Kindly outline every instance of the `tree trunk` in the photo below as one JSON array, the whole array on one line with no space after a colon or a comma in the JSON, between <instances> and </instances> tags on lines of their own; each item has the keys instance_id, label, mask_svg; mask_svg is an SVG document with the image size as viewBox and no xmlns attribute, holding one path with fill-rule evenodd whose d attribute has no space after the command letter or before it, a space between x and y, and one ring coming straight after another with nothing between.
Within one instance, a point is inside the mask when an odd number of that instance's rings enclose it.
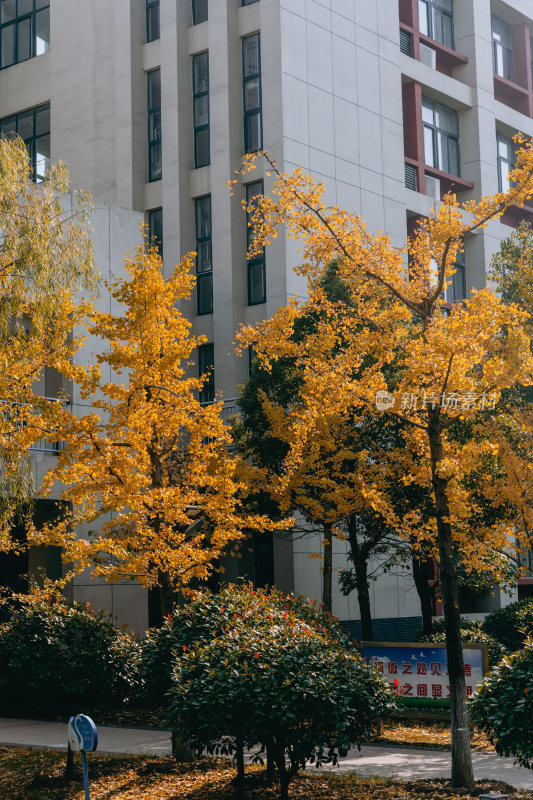
<instances>
[{"instance_id":1,"label":"tree trunk","mask_svg":"<svg viewBox=\"0 0 533 800\"><path fill-rule=\"evenodd\" d=\"M275 763L273 755L273 748L270 742L266 746L266 769L267 779L268 785L272 785L274 779L275 767Z\"/></svg>"},{"instance_id":2,"label":"tree trunk","mask_svg":"<svg viewBox=\"0 0 533 800\"><path fill-rule=\"evenodd\" d=\"M159 585L159 595L161 611L163 621L172 613L174 606L174 595L172 587L167 575L160 572L158 577Z\"/></svg>"},{"instance_id":3,"label":"tree trunk","mask_svg":"<svg viewBox=\"0 0 533 800\"><path fill-rule=\"evenodd\" d=\"M280 800L288 800L289 774L286 768L284 747L276 741L273 746L275 762L278 770L280 785Z\"/></svg>"},{"instance_id":4,"label":"tree trunk","mask_svg":"<svg viewBox=\"0 0 533 800\"><path fill-rule=\"evenodd\" d=\"M237 776L237 793L239 800L244 800L246 796L245 785L244 747L244 741L242 736L238 735L236 738L236 754Z\"/></svg>"},{"instance_id":5,"label":"tree trunk","mask_svg":"<svg viewBox=\"0 0 533 800\"><path fill-rule=\"evenodd\" d=\"M470 788L474 785L466 695L466 690L460 624L457 566L455 556L446 479L439 474L439 470L443 455L440 421L440 407L428 410L428 431L432 470L432 482L434 494L437 526L440 563L441 591L445 617L447 654L450 686L452 746L452 769L451 780L452 786Z\"/></svg>"},{"instance_id":6,"label":"tree trunk","mask_svg":"<svg viewBox=\"0 0 533 800\"><path fill-rule=\"evenodd\" d=\"M357 532L355 520L351 517L348 520L348 536L351 552L351 558L354 568L355 580L361 621L362 635L362 640L367 641L373 641L373 636L372 618L369 591L368 572L368 560L367 553L362 551L357 540Z\"/></svg>"},{"instance_id":7,"label":"tree trunk","mask_svg":"<svg viewBox=\"0 0 533 800\"><path fill-rule=\"evenodd\" d=\"M74 764L73 751L68 743L66 762L64 772L64 779L69 781L72 779L74 771Z\"/></svg>"},{"instance_id":8,"label":"tree trunk","mask_svg":"<svg viewBox=\"0 0 533 800\"><path fill-rule=\"evenodd\" d=\"M359 558L353 561L354 565L355 577L358 600L360 612L362 631L362 639L365 641L373 641L373 632L368 580L367 561L365 558Z\"/></svg>"},{"instance_id":9,"label":"tree trunk","mask_svg":"<svg viewBox=\"0 0 533 800\"><path fill-rule=\"evenodd\" d=\"M414 582L420 601L422 617L422 627L423 635L430 635L433 629L432 588L429 584L429 578L431 571L432 562L424 559L417 558L413 556L412 561L412 566Z\"/></svg>"},{"instance_id":10,"label":"tree trunk","mask_svg":"<svg viewBox=\"0 0 533 800\"><path fill-rule=\"evenodd\" d=\"M324 524L324 550L323 573L323 586L322 601L323 607L326 612L332 613L332 528L332 524Z\"/></svg>"}]
</instances>

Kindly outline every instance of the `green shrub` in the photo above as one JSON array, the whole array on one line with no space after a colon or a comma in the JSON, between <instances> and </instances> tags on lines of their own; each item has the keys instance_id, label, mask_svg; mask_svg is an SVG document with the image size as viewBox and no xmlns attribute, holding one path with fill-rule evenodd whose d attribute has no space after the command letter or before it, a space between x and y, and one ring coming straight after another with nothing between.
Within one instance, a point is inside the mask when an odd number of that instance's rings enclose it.
<instances>
[{"instance_id":1,"label":"green shrub","mask_svg":"<svg viewBox=\"0 0 533 800\"><path fill-rule=\"evenodd\" d=\"M180 736L199 752L206 748L211 752L237 752L241 746L261 745L261 755L268 750L279 772L282 798L287 797L287 784L306 759L316 763L333 762L353 745L367 738L383 717L395 709L394 694L373 668L335 627L315 624L321 618L314 610L310 615L312 624L303 619L304 606L296 604L302 615L295 614L291 600L282 602L279 594L270 595L243 587L228 619L226 614L232 598L226 592L226 604L219 602L219 620L211 635L176 651L170 714ZM239 614L235 610L245 599L247 608Z\"/></svg>"},{"instance_id":2,"label":"green shrub","mask_svg":"<svg viewBox=\"0 0 533 800\"><path fill-rule=\"evenodd\" d=\"M522 766L533 769L533 635L526 639L524 648L503 659L484 681L470 703L470 709L474 722L485 731L498 753L504 756L513 755Z\"/></svg>"},{"instance_id":3,"label":"green shrub","mask_svg":"<svg viewBox=\"0 0 533 800\"><path fill-rule=\"evenodd\" d=\"M506 646L509 650L514 651L522 647L526 637L527 633L533 633L533 597L512 603L487 615L483 624L484 630Z\"/></svg>"},{"instance_id":4,"label":"green shrub","mask_svg":"<svg viewBox=\"0 0 533 800\"><path fill-rule=\"evenodd\" d=\"M145 687L144 700L146 704L162 706L166 703L166 693L171 689L171 676L175 654L197 643L210 640L221 633L222 629L230 629L239 619L254 619L256 624L264 625L269 622L268 616L263 619L260 610L268 607L270 617L296 616L318 631L327 632L339 641L348 644L349 640L334 618L303 596L285 594L275 589L269 590L255 589L249 584L239 585L229 584L218 594L195 592L185 606L177 609L166 619L161 627L150 629L142 645L142 670Z\"/></svg>"},{"instance_id":5,"label":"green shrub","mask_svg":"<svg viewBox=\"0 0 533 800\"><path fill-rule=\"evenodd\" d=\"M464 643L472 643L487 644L489 666L492 667L496 664L509 652L505 646L483 629L483 625L480 621L461 618L461 638ZM443 619L433 623L433 634L419 637L419 641L424 642L446 642L445 620Z\"/></svg>"},{"instance_id":6,"label":"green shrub","mask_svg":"<svg viewBox=\"0 0 533 800\"><path fill-rule=\"evenodd\" d=\"M29 713L37 715L61 714L66 715L99 708L117 707L138 692L140 649L138 642L123 629L113 626L105 617L104 612L94 612L84 605L69 605L40 598L33 603L26 603L13 612L11 618L0 626L0 702L3 713Z\"/></svg>"}]
</instances>

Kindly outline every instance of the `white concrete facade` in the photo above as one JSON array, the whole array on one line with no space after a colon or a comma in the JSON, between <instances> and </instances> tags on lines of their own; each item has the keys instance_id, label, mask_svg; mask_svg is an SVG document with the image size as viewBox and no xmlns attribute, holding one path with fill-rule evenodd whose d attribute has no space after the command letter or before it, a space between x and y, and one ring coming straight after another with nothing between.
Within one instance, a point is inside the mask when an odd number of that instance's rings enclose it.
<instances>
[{"instance_id":1,"label":"white concrete facade","mask_svg":"<svg viewBox=\"0 0 533 800\"><path fill-rule=\"evenodd\" d=\"M241 206L243 190L230 197L227 185L243 156L242 37L259 32L261 41L262 110L263 144L284 170L300 166L325 183L329 202L357 210L373 231L384 230L398 246L405 242L409 219L429 214L433 199L405 186L406 139L402 88L416 83L422 95L458 112L461 196L465 199L498 190L496 135L520 131L533 136L533 118L495 98L492 53L491 12L516 29L533 26L532 0L452 0L455 58L435 43L440 58L451 58L448 74L400 51L400 31L409 5L417 18L417 3L410 0L258 0L243 7L240 0L209 0L208 20L192 25L192 0L160 0L160 39L146 43L144 0L51 0L50 52L0 71L0 118L49 102L51 109L51 156L66 161L74 185L88 189L98 202L124 208L108 211L124 224L111 263L120 263L122 249L134 245L136 219L152 209L163 208L164 266L168 273L184 253L195 248L195 198L210 194L212 211L213 314L196 315L196 298L183 305L197 333L203 333L214 346L216 394L230 399L247 376L248 364L231 353L237 325L264 320L294 293L304 294L305 288L292 270L298 259L294 244L278 238L266 255L266 303L248 306L246 253L246 223ZM275 578L280 585L320 597L320 566L307 555L319 549L316 540L275 540ZM209 52L210 164L194 170L192 95L192 56ZM408 576L388 575L371 586L375 617L418 616L417 594ZM466 289L483 284L490 258L511 228L498 221L466 242ZM162 179L148 181L147 72L161 69ZM356 597L344 598L336 591L333 612L343 619L358 619ZM78 597L97 591L103 605L120 604L109 586L78 585ZM97 229L96 241L100 269L111 262L99 249L107 234ZM340 569L346 558L345 545L338 543L333 566ZM258 180L253 172L245 180Z\"/></svg>"}]
</instances>

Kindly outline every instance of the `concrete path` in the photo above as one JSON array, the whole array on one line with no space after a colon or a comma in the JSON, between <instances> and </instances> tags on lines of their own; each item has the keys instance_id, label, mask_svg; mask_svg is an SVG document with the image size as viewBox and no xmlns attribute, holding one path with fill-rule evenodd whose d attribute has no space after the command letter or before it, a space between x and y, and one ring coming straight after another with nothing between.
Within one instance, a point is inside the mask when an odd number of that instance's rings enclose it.
<instances>
[{"instance_id":1,"label":"concrete path","mask_svg":"<svg viewBox=\"0 0 533 800\"><path fill-rule=\"evenodd\" d=\"M400 780L409 780L415 778L425 778L450 777L451 769L451 751L427 749L418 749L396 746L367 745L362 747L361 751L351 750L347 757L341 759L339 767L324 767L324 770L345 772L354 771L360 776L370 776L393 777ZM475 779L487 779L504 781L517 788L533 790L533 771L513 765L513 759L500 757L492 753L473 751L473 763Z\"/></svg>"},{"instance_id":2,"label":"concrete path","mask_svg":"<svg viewBox=\"0 0 533 800\"><path fill-rule=\"evenodd\" d=\"M394 777L400 780L420 778L450 777L450 751L378 745L369 744L362 747L361 751L353 750L341 761L339 767L323 767L326 771L341 772L354 771L362 777L371 776ZM98 753L119 753L165 755L171 753L170 732L144 729L120 728L97 726L99 735ZM67 749L67 724L25 720L0 718L0 745L25 747L39 749ZM474 772L476 779L502 780L518 788L533 790L533 772L513 765L513 759L501 758L495 754L473 751ZM309 766L309 771L313 770L314 766Z\"/></svg>"},{"instance_id":3,"label":"concrete path","mask_svg":"<svg viewBox=\"0 0 533 800\"><path fill-rule=\"evenodd\" d=\"M98 735L98 752L105 753L120 753L164 755L170 754L171 750L170 732L128 728L124 727L118 728L97 725ZM67 724L59 723L16 719L0 718L0 745L28 747L38 749L52 749L67 750Z\"/></svg>"}]
</instances>

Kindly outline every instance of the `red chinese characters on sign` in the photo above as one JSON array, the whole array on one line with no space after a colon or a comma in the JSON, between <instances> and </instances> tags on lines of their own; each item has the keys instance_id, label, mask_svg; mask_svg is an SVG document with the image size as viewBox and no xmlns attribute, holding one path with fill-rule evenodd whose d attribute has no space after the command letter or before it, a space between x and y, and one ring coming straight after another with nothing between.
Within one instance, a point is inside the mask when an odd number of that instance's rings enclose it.
<instances>
[{"instance_id":1,"label":"red chinese characters on sign","mask_svg":"<svg viewBox=\"0 0 533 800\"><path fill-rule=\"evenodd\" d=\"M378 671L395 691L405 697L419 698L422 703L428 699L439 702L450 698L450 688L448 682L449 668L446 658L446 648L440 646L388 643L364 643L365 657L372 661ZM483 668L482 661L484 649L465 646L463 650L464 654L464 671L467 685L466 692L469 697L474 694L483 677Z\"/></svg>"}]
</instances>

